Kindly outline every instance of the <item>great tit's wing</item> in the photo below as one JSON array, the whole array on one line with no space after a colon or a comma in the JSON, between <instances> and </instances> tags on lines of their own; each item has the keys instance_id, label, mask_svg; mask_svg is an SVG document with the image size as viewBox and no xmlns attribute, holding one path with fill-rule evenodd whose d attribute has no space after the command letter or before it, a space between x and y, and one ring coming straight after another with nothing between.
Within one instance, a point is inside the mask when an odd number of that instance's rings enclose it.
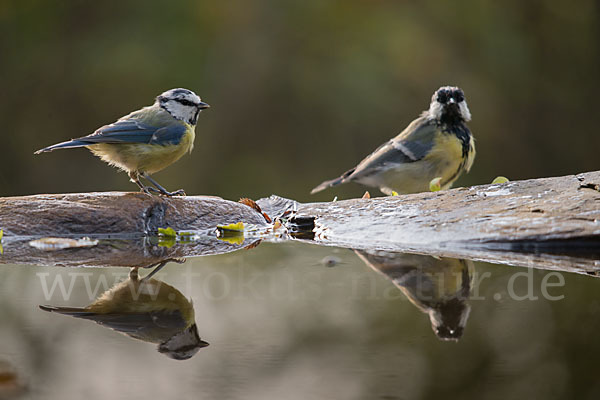
<instances>
[{"instance_id":1,"label":"great tit's wing","mask_svg":"<svg viewBox=\"0 0 600 400\"><path fill-rule=\"evenodd\" d=\"M67 148L80 147L103 143L110 144L138 143L142 144L173 145L179 144L187 131L187 127L182 123L172 123L168 125L158 127L147 124L135 119L125 119L99 128L94 133L87 136L54 145L37 151L36 154L62 148Z\"/></svg>"},{"instance_id":2,"label":"great tit's wing","mask_svg":"<svg viewBox=\"0 0 600 400\"><path fill-rule=\"evenodd\" d=\"M418 161L425 157L431 150L434 144L435 135L438 128L433 121L421 117L412 122L404 131L394 138L383 144L370 155L363 159L348 178L353 179L370 175L385 170L392 168L400 164L410 163Z\"/></svg>"}]
</instances>

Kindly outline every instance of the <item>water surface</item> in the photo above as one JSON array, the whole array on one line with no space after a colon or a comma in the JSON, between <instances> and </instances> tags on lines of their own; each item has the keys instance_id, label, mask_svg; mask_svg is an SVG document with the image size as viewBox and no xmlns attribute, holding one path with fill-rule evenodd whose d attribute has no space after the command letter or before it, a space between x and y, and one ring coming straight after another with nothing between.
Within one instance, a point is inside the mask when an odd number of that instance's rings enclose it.
<instances>
[{"instance_id":1,"label":"water surface","mask_svg":"<svg viewBox=\"0 0 600 400\"><path fill-rule=\"evenodd\" d=\"M596 361L600 346L595 338L600 328L599 282L595 277L450 259L388 253L356 254L353 250L323 247L294 241L290 243L262 243L254 249L188 259L184 264L169 263L152 277L193 302L198 337L210 345L198 349L188 360L176 360L158 351L158 344L137 339L89 320L43 311L38 305L83 307L91 303L105 290L128 279L128 267L83 268L49 267L10 264L0 266L0 367L16 374L24 398L66 399L147 398L266 399L350 399L475 398L479 399L534 398L599 398ZM147 275L148 269L140 269L139 276Z\"/></svg>"}]
</instances>

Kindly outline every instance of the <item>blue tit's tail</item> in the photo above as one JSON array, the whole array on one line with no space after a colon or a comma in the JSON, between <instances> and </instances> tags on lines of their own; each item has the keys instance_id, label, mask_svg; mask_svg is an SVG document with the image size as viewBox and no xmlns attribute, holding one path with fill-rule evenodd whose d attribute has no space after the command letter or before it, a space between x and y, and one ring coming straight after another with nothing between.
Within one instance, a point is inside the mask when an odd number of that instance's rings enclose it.
<instances>
[{"instance_id":1,"label":"blue tit's tail","mask_svg":"<svg viewBox=\"0 0 600 400\"><path fill-rule=\"evenodd\" d=\"M72 140L53 145L39 150L34 153L35 154L39 154L45 152L50 152L57 149L82 147L90 145L92 143L85 141L77 139Z\"/></svg>"},{"instance_id":2,"label":"blue tit's tail","mask_svg":"<svg viewBox=\"0 0 600 400\"><path fill-rule=\"evenodd\" d=\"M88 317L95 314L95 313L89 311L84 308L66 307L61 307L49 306L39 305L39 308L45 311L50 312L54 312L66 315L71 315L77 317L83 318Z\"/></svg>"},{"instance_id":3,"label":"blue tit's tail","mask_svg":"<svg viewBox=\"0 0 600 400\"><path fill-rule=\"evenodd\" d=\"M350 176L355 171L355 167L354 169L349 170L343 174L339 177L331 180L325 181L313 189L312 188L311 194L314 194L319 192L327 188L339 185L339 184L344 183L344 180Z\"/></svg>"}]
</instances>

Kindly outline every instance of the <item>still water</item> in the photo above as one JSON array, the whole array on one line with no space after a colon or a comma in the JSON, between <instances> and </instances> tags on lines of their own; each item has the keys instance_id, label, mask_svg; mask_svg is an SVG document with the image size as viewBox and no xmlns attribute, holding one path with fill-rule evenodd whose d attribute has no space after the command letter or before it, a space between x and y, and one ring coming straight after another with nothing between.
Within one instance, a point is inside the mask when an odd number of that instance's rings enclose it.
<instances>
[{"instance_id":1,"label":"still water","mask_svg":"<svg viewBox=\"0 0 600 400\"><path fill-rule=\"evenodd\" d=\"M600 355L600 281L592 276L397 253L369 253L293 242L289 243L263 243L252 249L223 254L190 258L182 263L169 263L150 278L140 281L150 270L140 268L138 279L125 267L79 268L0 264L0 398L49 399L164 398L240 399L435 399L444 398L503 399L518 398L560 399L565 398L600 399L597 360ZM97 309L73 310L93 303Z\"/></svg>"}]
</instances>

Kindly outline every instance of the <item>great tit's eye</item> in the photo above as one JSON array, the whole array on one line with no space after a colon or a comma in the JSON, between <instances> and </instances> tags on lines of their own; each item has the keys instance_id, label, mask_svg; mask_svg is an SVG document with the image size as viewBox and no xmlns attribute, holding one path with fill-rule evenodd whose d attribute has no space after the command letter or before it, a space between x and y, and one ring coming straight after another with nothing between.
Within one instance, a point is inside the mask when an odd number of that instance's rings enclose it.
<instances>
[{"instance_id":1,"label":"great tit's eye","mask_svg":"<svg viewBox=\"0 0 600 400\"><path fill-rule=\"evenodd\" d=\"M443 104L447 102L448 100L448 95L446 91L441 91L438 93L437 100L437 101Z\"/></svg>"}]
</instances>

